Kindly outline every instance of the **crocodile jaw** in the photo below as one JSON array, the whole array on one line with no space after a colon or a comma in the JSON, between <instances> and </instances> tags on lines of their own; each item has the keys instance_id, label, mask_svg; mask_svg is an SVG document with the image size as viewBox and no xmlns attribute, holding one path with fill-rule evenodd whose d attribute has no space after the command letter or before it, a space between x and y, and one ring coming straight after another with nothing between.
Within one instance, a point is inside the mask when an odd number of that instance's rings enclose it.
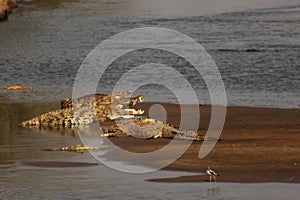
<instances>
[{"instance_id":1,"label":"crocodile jaw","mask_svg":"<svg viewBox=\"0 0 300 200\"><path fill-rule=\"evenodd\" d=\"M135 110L137 109L123 109L131 115L142 115L144 112L145 111L141 109Z\"/></svg>"}]
</instances>

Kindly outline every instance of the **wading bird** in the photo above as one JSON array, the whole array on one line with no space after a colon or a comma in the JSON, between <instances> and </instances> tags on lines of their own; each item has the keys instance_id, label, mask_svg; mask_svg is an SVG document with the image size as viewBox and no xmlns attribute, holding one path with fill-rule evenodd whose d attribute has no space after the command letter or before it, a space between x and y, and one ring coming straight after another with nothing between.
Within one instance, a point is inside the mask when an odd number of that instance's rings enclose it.
<instances>
[{"instance_id":1,"label":"wading bird","mask_svg":"<svg viewBox=\"0 0 300 200\"><path fill-rule=\"evenodd\" d=\"M207 173L210 177L210 183L212 179L212 176L214 180L216 183L216 177L219 176L219 173L216 172L210 169L210 167L208 167L206 171Z\"/></svg>"}]
</instances>

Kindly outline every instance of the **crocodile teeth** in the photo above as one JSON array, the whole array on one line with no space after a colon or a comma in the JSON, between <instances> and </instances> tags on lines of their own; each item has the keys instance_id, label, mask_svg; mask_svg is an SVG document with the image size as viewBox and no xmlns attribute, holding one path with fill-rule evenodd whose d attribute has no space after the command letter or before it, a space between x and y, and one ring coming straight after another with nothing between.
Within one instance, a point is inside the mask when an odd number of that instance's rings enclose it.
<instances>
[{"instance_id":1,"label":"crocodile teeth","mask_svg":"<svg viewBox=\"0 0 300 200\"><path fill-rule=\"evenodd\" d=\"M144 110L140 109L136 112L141 115L142 114L144 113Z\"/></svg>"}]
</instances>

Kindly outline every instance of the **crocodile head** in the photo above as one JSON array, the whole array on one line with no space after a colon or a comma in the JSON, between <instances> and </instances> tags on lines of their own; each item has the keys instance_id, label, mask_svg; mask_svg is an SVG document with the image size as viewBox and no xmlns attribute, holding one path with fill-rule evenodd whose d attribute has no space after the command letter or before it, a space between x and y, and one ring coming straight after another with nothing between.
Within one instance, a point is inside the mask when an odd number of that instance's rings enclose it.
<instances>
[{"instance_id":1,"label":"crocodile head","mask_svg":"<svg viewBox=\"0 0 300 200\"><path fill-rule=\"evenodd\" d=\"M144 96L140 95L135 97L130 98L126 98L115 100L112 102L111 107L112 112L108 115L108 118L114 120L112 119L123 118L131 118L135 116L136 115L142 115L144 112L145 111L141 109L137 110L131 107L137 104L138 102L142 102L144 98Z\"/></svg>"}]
</instances>

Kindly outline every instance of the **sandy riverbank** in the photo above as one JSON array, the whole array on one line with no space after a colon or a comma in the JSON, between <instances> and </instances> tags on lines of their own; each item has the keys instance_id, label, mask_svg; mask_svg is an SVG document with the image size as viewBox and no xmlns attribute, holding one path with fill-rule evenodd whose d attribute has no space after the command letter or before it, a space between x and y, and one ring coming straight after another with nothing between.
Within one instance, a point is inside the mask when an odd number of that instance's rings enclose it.
<instances>
[{"instance_id":1,"label":"sandy riverbank","mask_svg":"<svg viewBox=\"0 0 300 200\"><path fill-rule=\"evenodd\" d=\"M300 183L300 109L253 108L245 107L228 107L225 125L221 135L220 140L210 153L209 155L202 159L198 159L198 153L202 142L194 142L179 160L164 168L168 170L178 170L196 172L205 172L207 165L221 173L217 181L226 182L283 182ZM146 140L133 138L110 138L113 142L124 149L134 152L148 152L159 149L171 141L167 139ZM162 178L149 181L170 182L190 182L207 181L209 176L189 176L173 178ZM168 113L168 122L178 126L180 114L178 105L170 104L163 104ZM200 106L201 119L200 122L199 132L205 134L207 129L210 117L210 106ZM137 107L143 108L147 111L151 103L138 104Z\"/></svg>"},{"instance_id":2,"label":"sandy riverbank","mask_svg":"<svg viewBox=\"0 0 300 200\"><path fill-rule=\"evenodd\" d=\"M196 172L201 172L205 173L207 166L221 173L217 181L224 182L277 182L300 183L300 109L257 108L245 107L228 107L225 125L219 140L211 152L203 159L198 159L198 152L203 142L196 141L192 143L187 151L175 162L163 169L170 170ZM113 137L109 139L118 146L126 150L133 152L151 152L159 149L168 144L171 140L162 138L149 140L130 137L115 138ZM180 105L160 103L166 110L168 114L167 122L178 126L180 121ZM173 178L162 178L149 181L170 182L199 182L208 181L208 176L189 176ZM201 135L206 134L210 118L210 106L200 106L201 119L198 131ZM130 158L125 158L112 152L107 155L108 159L130 162ZM135 107L144 109L147 116L150 106L154 103L139 103ZM51 130L61 134L75 135L74 130L62 129L64 130ZM145 163L151 166L156 166L157 162L166 162L163 157L158 160Z\"/></svg>"},{"instance_id":3,"label":"sandy riverbank","mask_svg":"<svg viewBox=\"0 0 300 200\"><path fill-rule=\"evenodd\" d=\"M0 0L0 21L3 20L7 20L8 16L8 15L12 13L12 9L17 7L16 0Z\"/></svg>"}]
</instances>

